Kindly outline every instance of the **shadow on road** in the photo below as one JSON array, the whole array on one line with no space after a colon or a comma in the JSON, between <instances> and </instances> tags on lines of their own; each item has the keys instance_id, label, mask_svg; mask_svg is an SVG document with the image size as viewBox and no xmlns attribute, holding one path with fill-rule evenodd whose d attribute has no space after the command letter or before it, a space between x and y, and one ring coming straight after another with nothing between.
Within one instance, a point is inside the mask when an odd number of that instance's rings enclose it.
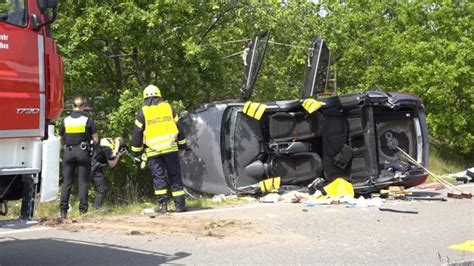
<instances>
[{"instance_id":1,"label":"shadow on road","mask_svg":"<svg viewBox=\"0 0 474 266\"><path fill-rule=\"evenodd\" d=\"M23 229L31 227L38 224L36 221L30 221L18 219L11 219L9 220L1 220L0 223L0 228L20 229Z\"/></svg>"},{"instance_id":2,"label":"shadow on road","mask_svg":"<svg viewBox=\"0 0 474 266\"><path fill-rule=\"evenodd\" d=\"M130 248L123 246L96 243L55 238L47 239L20 240L12 238L0 238L0 265L99 265L155 265L169 263L190 256L190 253L182 252L178 252L173 255Z\"/></svg>"}]
</instances>

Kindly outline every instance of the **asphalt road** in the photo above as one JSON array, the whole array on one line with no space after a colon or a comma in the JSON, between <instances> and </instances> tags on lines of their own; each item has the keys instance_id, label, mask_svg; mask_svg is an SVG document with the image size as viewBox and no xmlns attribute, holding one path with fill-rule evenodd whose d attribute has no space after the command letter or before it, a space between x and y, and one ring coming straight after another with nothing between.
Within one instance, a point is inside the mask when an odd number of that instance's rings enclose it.
<instances>
[{"instance_id":1,"label":"asphalt road","mask_svg":"<svg viewBox=\"0 0 474 266\"><path fill-rule=\"evenodd\" d=\"M421 264L437 265L457 263L474 264L474 253L447 248L452 245L474 240L474 199L464 200L397 202L386 203L383 207L401 211L411 211L416 213L387 212L379 210L375 207L357 208L348 208L344 205L307 207L303 204L260 204L193 212L178 215L216 219L235 219L251 222L250 230L236 230L220 237L189 234L147 234L131 235L104 230L81 230L72 232L38 225L19 225L0 228L0 265L150 265L165 264L362 264L366 265ZM462 189L474 192L474 185L470 185Z\"/></svg>"}]
</instances>

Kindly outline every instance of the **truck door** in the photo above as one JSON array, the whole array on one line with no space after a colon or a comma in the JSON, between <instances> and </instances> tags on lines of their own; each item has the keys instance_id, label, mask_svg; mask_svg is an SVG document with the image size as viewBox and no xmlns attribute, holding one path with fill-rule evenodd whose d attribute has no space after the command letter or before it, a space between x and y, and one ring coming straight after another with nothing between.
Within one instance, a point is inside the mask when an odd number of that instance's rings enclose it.
<instances>
[{"instance_id":1,"label":"truck door","mask_svg":"<svg viewBox=\"0 0 474 266\"><path fill-rule=\"evenodd\" d=\"M0 113L3 117L0 121L0 138L37 137L43 137L45 126L45 73L44 50L44 37L37 32L33 31L27 27L26 1L22 0L0 0Z\"/></svg>"}]
</instances>

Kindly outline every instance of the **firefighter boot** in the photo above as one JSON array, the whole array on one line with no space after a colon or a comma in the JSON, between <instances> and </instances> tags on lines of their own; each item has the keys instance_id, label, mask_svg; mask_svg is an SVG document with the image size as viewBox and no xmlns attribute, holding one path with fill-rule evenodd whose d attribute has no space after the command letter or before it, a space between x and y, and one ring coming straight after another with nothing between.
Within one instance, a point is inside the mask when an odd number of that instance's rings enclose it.
<instances>
[{"instance_id":1,"label":"firefighter boot","mask_svg":"<svg viewBox=\"0 0 474 266\"><path fill-rule=\"evenodd\" d=\"M183 195L175 198L175 204L176 212L179 213L183 212L187 212L188 210L185 203L185 196Z\"/></svg>"},{"instance_id":2,"label":"firefighter boot","mask_svg":"<svg viewBox=\"0 0 474 266\"><path fill-rule=\"evenodd\" d=\"M158 199L157 201L158 205L154 210L155 213L164 214L168 211L168 203L166 199Z\"/></svg>"}]
</instances>

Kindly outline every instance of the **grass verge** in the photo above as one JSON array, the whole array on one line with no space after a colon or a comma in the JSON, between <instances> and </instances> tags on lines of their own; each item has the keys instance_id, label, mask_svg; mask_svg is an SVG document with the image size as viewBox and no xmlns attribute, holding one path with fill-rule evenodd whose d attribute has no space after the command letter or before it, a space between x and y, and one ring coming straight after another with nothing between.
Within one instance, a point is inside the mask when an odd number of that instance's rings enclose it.
<instances>
[{"instance_id":1,"label":"grass verge","mask_svg":"<svg viewBox=\"0 0 474 266\"><path fill-rule=\"evenodd\" d=\"M101 209L97 210L93 208L93 202L90 202L88 214L82 215L79 214L78 205L79 203L77 198L72 195L70 203L72 207L68 215L69 218L74 219L81 217L87 218L88 217L104 216L109 215L140 215L145 208L153 208L156 206L154 202L149 201L119 205L115 205L106 203ZM229 196L231 197L226 197L220 202L213 201L211 198L193 199L192 198L187 200L187 206L194 209L206 209L220 206L241 204L248 203L250 199L242 197ZM57 200L52 202L37 204L35 215L35 219L43 218L47 218L47 219L59 217L59 201ZM7 216L0 216L0 221L3 220L15 219L19 217L21 201L13 201L8 203L9 213ZM174 205L171 203L169 207L172 212L174 209Z\"/></svg>"}]
</instances>

